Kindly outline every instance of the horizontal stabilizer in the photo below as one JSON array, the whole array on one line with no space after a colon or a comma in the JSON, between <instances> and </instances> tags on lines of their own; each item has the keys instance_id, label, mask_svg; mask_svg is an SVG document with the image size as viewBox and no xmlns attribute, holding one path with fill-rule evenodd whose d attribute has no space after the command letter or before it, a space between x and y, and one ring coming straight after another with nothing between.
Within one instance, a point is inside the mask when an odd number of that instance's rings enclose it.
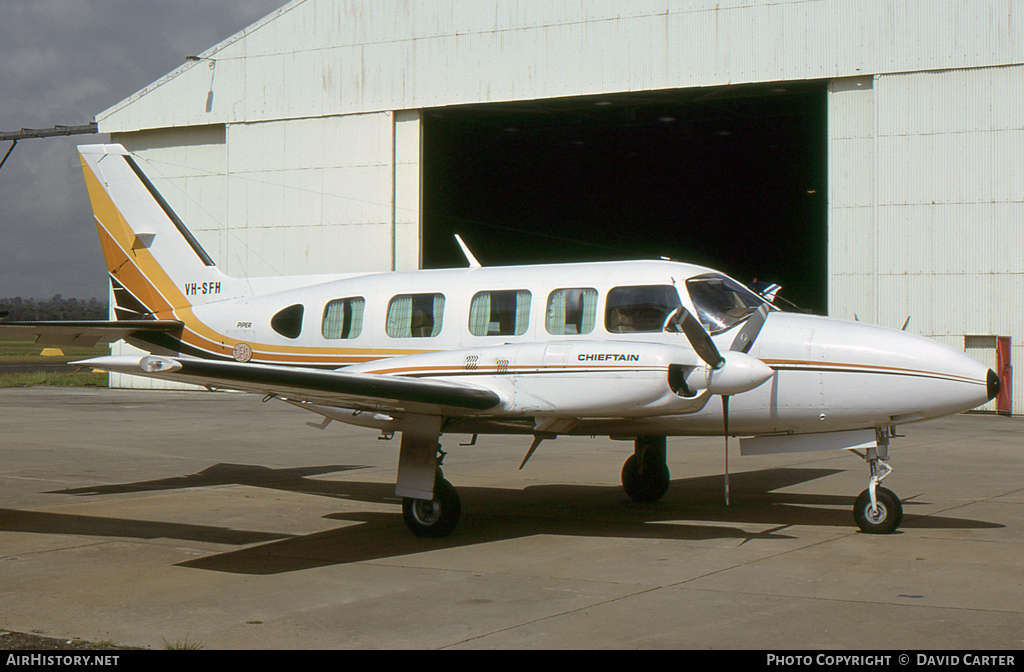
<instances>
[{"instance_id":1,"label":"horizontal stabilizer","mask_svg":"<svg viewBox=\"0 0 1024 672\"><path fill-rule=\"evenodd\" d=\"M134 333L143 332L174 332L182 329L183 323L176 320L132 320L110 321L95 320L97 321L20 321L0 322L0 338L33 339L35 343L42 345L78 345L89 347L98 343L109 343L124 339Z\"/></svg>"}]
</instances>

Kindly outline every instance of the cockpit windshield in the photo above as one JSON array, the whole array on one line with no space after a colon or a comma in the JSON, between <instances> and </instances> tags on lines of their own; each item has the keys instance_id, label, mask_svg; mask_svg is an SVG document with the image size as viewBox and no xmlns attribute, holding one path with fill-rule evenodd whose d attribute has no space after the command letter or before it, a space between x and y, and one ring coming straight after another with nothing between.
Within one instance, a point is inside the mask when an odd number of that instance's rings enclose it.
<instances>
[{"instance_id":1,"label":"cockpit windshield","mask_svg":"<svg viewBox=\"0 0 1024 672\"><path fill-rule=\"evenodd\" d=\"M686 283L687 288L697 313L697 318L707 331L713 334L723 331L743 320L765 303L763 299L739 283L725 276L718 274L704 274L689 279Z\"/></svg>"}]
</instances>

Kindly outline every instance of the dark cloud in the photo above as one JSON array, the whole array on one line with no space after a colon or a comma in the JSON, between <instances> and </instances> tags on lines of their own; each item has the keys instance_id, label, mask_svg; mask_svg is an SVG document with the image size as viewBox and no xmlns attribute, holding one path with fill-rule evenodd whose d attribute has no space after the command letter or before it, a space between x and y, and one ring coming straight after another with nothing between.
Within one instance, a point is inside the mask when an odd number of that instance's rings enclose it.
<instances>
[{"instance_id":1,"label":"dark cloud","mask_svg":"<svg viewBox=\"0 0 1024 672\"><path fill-rule=\"evenodd\" d=\"M286 0L175 0L171 2L140 2L136 0L4 0L0 34L0 131L82 124L182 64L186 56L200 53L286 4ZM22 140L0 172L0 296L47 298L55 294L79 298L106 297L106 275L76 152L76 145L107 141L107 136L75 136L68 138ZM11 144L0 143L0 158Z\"/></svg>"}]
</instances>

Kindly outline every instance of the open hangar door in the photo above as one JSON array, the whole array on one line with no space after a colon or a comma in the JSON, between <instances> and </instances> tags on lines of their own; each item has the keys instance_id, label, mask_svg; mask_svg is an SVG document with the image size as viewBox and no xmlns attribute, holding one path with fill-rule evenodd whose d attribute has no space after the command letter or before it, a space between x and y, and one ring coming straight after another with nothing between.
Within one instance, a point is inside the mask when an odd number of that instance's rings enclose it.
<instances>
[{"instance_id":1,"label":"open hangar door","mask_svg":"<svg viewBox=\"0 0 1024 672\"><path fill-rule=\"evenodd\" d=\"M707 265L747 282L756 278L781 284L784 299L823 315L827 304L827 163L826 82L803 82L733 86L427 109L423 115L423 267L458 267L466 264L452 236L458 232L484 265L630 259L667 257Z\"/></svg>"}]
</instances>

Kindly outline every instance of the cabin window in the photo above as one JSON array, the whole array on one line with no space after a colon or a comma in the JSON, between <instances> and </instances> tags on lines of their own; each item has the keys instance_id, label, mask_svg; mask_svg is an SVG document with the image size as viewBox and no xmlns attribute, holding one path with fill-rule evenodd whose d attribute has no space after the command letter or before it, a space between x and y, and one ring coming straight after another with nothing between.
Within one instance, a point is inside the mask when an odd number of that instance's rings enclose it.
<instances>
[{"instance_id":1,"label":"cabin window","mask_svg":"<svg viewBox=\"0 0 1024 672\"><path fill-rule=\"evenodd\" d=\"M546 320L546 330L553 335L570 335L587 334L593 331L596 321L598 292L591 288L567 288L554 290L548 297Z\"/></svg>"},{"instance_id":2,"label":"cabin window","mask_svg":"<svg viewBox=\"0 0 1024 672\"><path fill-rule=\"evenodd\" d=\"M470 308L469 325L470 332L476 336L493 336L522 335L528 329L531 300L531 293L526 290L504 290L498 291L478 292L472 299Z\"/></svg>"},{"instance_id":3,"label":"cabin window","mask_svg":"<svg viewBox=\"0 0 1024 672\"><path fill-rule=\"evenodd\" d=\"M389 304L386 325L386 333L392 338L416 338L437 336L442 328L445 299L444 294L410 294L394 296Z\"/></svg>"},{"instance_id":4,"label":"cabin window","mask_svg":"<svg viewBox=\"0 0 1024 672\"><path fill-rule=\"evenodd\" d=\"M327 339L355 339L361 334L365 301L363 297L352 297L329 301L324 310L322 324L322 336Z\"/></svg>"},{"instance_id":5,"label":"cabin window","mask_svg":"<svg viewBox=\"0 0 1024 672\"><path fill-rule=\"evenodd\" d=\"M670 285L616 287L610 290L607 299L605 322L607 331L614 333L655 332L662 330L667 320L681 305L676 288Z\"/></svg>"},{"instance_id":6,"label":"cabin window","mask_svg":"<svg viewBox=\"0 0 1024 672\"><path fill-rule=\"evenodd\" d=\"M287 338L292 339L298 338L301 333L304 310L304 306L300 304L296 304L283 309L274 315L271 320L271 326L274 331Z\"/></svg>"},{"instance_id":7,"label":"cabin window","mask_svg":"<svg viewBox=\"0 0 1024 672\"><path fill-rule=\"evenodd\" d=\"M743 320L765 303L761 298L735 280L719 274L704 274L689 279L686 283L687 288L697 313L697 317L706 330L713 334L725 330Z\"/></svg>"}]
</instances>

